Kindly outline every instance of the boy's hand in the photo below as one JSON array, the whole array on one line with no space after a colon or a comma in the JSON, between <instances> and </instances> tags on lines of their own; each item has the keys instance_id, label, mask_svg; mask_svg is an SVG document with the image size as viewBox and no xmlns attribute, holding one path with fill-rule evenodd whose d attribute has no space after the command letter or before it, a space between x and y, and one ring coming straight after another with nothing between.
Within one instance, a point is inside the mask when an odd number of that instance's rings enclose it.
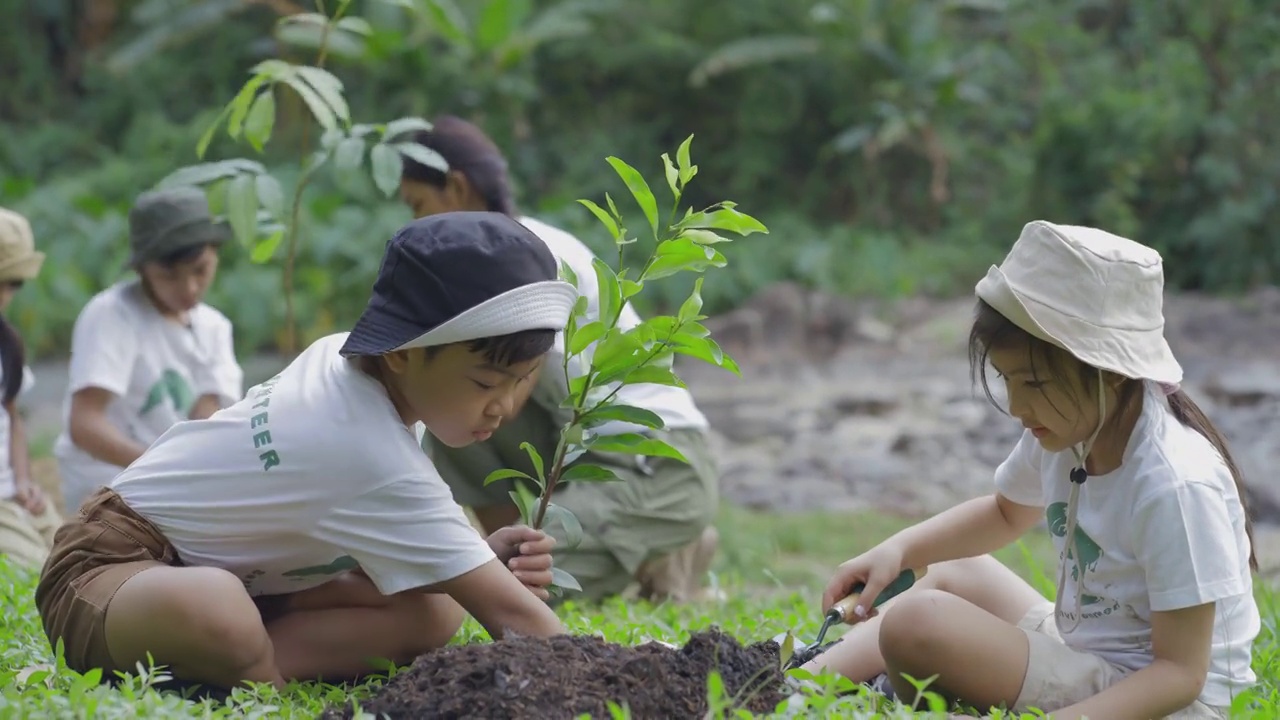
<instances>
[{"instance_id":1,"label":"boy's hand","mask_svg":"<svg viewBox=\"0 0 1280 720\"><path fill-rule=\"evenodd\" d=\"M44 512L46 505L46 499L41 489L29 480L19 479L16 483L16 488L14 500L33 516L39 516Z\"/></svg>"},{"instance_id":2,"label":"boy's hand","mask_svg":"<svg viewBox=\"0 0 1280 720\"><path fill-rule=\"evenodd\" d=\"M502 563L535 595L543 600L549 599L550 595L546 588L552 581L551 571L552 563L551 551L556 542L554 538L540 531L521 524L498 529L487 538L488 543Z\"/></svg>"}]
</instances>

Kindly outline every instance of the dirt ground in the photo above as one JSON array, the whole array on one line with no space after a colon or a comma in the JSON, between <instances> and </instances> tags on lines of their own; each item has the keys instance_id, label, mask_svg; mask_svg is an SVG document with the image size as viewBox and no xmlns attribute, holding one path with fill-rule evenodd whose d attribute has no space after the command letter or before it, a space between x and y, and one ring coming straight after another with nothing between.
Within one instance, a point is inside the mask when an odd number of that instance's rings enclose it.
<instances>
[{"instance_id":1,"label":"dirt ground","mask_svg":"<svg viewBox=\"0 0 1280 720\"><path fill-rule=\"evenodd\" d=\"M495 720L527 718L611 717L607 702L625 703L635 718L701 718L708 712L707 679L712 671L720 672L727 698L739 698L742 707L758 713L771 711L784 697L778 645L770 641L744 647L733 638L714 629L696 634L679 650L656 642L630 647L609 643L592 636L562 636L550 639L517 638L490 643L448 647L419 657L412 666L397 675L360 709L377 717L446 720L467 717L483 717ZM352 708L332 709L324 719L353 718Z\"/></svg>"}]
</instances>

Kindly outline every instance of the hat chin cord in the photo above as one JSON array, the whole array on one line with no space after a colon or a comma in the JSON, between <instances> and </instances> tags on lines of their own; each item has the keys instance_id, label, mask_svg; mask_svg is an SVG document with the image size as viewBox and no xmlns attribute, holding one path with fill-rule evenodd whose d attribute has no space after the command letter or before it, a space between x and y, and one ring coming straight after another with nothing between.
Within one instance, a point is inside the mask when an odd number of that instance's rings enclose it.
<instances>
[{"instance_id":1,"label":"hat chin cord","mask_svg":"<svg viewBox=\"0 0 1280 720\"><path fill-rule=\"evenodd\" d=\"M1077 460L1077 465L1070 473L1071 488L1068 502L1064 551L1060 558L1060 571L1055 601L1055 620L1063 615L1063 590L1065 582L1068 560L1075 562L1078 568L1078 573L1075 579L1075 600L1076 616L1074 622L1066 629L1058 628L1061 632L1070 633L1078 627L1082 620L1082 608L1084 569L1079 563L1079 555L1075 536L1080 489L1089 476L1086 467L1087 459L1106 419L1105 406L1105 391L1102 372L1099 368L1098 373L1098 423L1090 437L1080 446L1073 446L1072 451Z\"/></svg>"}]
</instances>

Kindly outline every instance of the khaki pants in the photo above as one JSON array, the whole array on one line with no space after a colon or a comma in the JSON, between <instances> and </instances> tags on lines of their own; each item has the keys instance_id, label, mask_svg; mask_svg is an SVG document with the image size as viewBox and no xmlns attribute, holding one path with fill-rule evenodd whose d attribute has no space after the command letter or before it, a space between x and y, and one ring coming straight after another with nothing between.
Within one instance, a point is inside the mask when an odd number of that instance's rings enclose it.
<instances>
[{"instance_id":1,"label":"khaki pants","mask_svg":"<svg viewBox=\"0 0 1280 720\"><path fill-rule=\"evenodd\" d=\"M678 449L689 461L589 452L575 462L607 466L622 480L613 482L570 482L558 487L552 502L572 512L583 527L583 542L570 549L559 522L543 528L558 540L553 562L579 580L586 599L597 599L622 593L637 582L641 596L651 599L690 600L710 567L717 543L713 524L718 502L718 472L704 432L693 429L656 430L654 434ZM510 505L511 481L499 481L484 487L484 479L495 469L512 468L536 475L521 442L532 443L549 467L560 427L541 406L531 402L514 418L507 421L489 441L458 449L445 447L427 435L423 444L459 504L470 508Z\"/></svg>"},{"instance_id":2,"label":"khaki pants","mask_svg":"<svg viewBox=\"0 0 1280 720\"><path fill-rule=\"evenodd\" d=\"M0 500L0 555L8 556L10 563L36 568L40 567L46 559L53 542L53 538L63 519L54 508L53 499L47 499L45 508L42 514L34 516L13 499Z\"/></svg>"}]
</instances>

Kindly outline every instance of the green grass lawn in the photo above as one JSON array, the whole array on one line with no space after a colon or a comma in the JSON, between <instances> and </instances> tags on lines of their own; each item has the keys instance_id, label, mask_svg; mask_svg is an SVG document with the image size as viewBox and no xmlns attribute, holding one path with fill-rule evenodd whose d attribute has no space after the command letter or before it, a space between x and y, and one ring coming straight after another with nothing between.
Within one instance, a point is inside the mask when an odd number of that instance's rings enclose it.
<instances>
[{"instance_id":1,"label":"green grass lawn","mask_svg":"<svg viewBox=\"0 0 1280 720\"><path fill-rule=\"evenodd\" d=\"M567 603L558 610L572 632L598 634L611 641L634 644L654 638L681 645L691 633L715 625L746 642L766 639L790 629L803 640L811 639L821 622L816 610L819 593L834 565L904 525L907 521L878 514L813 514L767 515L728 508L720 517L722 548L713 579L724 598L683 607L614 602L590 608ZM225 703L187 701L171 692L158 692L150 688L159 673L132 677L115 689L98 685L96 673L81 676L59 665L42 634L32 600L34 574L9 568L0 561L0 714L0 718L142 717L151 718L264 717L313 718L326 706L365 697L381 682L376 679L354 688L311 683L296 685L278 693L270 689L237 689ZM1259 588L1265 627L1255 647L1255 668L1262 681L1258 689L1238 699L1236 717L1275 716L1280 714L1280 641L1277 637L1280 596ZM830 692L805 698L805 716L876 717L911 716L910 708L892 705L868 694L838 696L834 687ZM1048 595L1052 586L1038 568L1052 566L1048 540L1037 537L998 556ZM459 641L481 641L487 636L469 619Z\"/></svg>"}]
</instances>

